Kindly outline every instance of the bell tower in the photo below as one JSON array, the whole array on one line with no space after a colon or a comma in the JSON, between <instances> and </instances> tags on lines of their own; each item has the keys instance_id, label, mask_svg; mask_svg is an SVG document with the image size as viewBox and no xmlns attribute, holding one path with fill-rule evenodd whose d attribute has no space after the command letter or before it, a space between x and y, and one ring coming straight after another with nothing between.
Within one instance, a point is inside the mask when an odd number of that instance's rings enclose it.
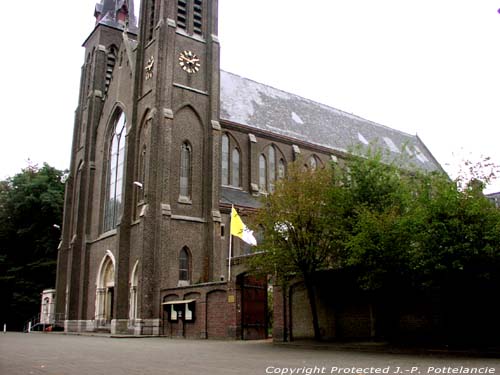
<instances>
[{"instance_id":1,"label":"bell tower","mask_svg":"<svg viewBox=\"0 0 500 375\"><path fill-rule=\"evenodd\" d=\"M143 150L144 167L137 166L134 179L142 184L143 205L137 210L142 227L142 240L141 269L143 277L139 284L140 314L145 321L151 320L154 328L160 309L161 290L214 281L222 273L215 266L221 263L219 195L220 136L219 111L219 49L217 17L218 0L143 0L141 7L141 17L135 79L138 151ZM189 270L179 273L179 258L182 251L184 259L188 253Z\"/></svg>"}]
</instances>

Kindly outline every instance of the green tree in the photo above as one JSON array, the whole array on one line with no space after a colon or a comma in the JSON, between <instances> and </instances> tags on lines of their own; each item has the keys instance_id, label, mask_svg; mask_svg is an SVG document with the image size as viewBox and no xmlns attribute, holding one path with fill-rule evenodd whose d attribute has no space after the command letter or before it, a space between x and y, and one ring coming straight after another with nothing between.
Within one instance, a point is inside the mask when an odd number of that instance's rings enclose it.
<instances>
[{"instance_id":1,"label":"green tree","mask_svg":"<svg viewBox=\"0 0 500 375\"><path fill-rule=\"evenodd\" d=\"M381 153L373 152L363 157L351 157L341 169L337 166L316 171L305 171L297 165L291 166L287 178L278 184L275 193L266 198L254 221L264 228L264 242L258 247L263 251L254 259L254 266L264 272L276 275L283 286L289 279L301 279L306 287L312 314L315 339L319 339L320 335L315 292L315 276L319 271L327 269L347 272L357 280L358 287L372 295L372 300L384 305L390 320L394 321L401 300L437 290L440 296L460 295L466 286L470 296L479 295L479 291L500 292L500 214L481 193L483 185L493 176L490 167L485 175L476 170L468 172L472 179L466 182L464 175L454 181L441 172L425 172L411 166L411 161L401 159L390 163ZM376 326L372 320L372 335Z\"/></svg>"},{"instance_id":2,"label":"green tree","mask_svg":"<svg viewBox=\"0 0 500 375\"><path fill-rule=\"evenodd\" d=\"M43 167L29 166L20 173L0 183L0 279L2 294L1 322L8 324L9 329L21 329L26 320L37 314L40 307L40 294L43 289L54 286L56 269L57 249L60 236L59 224L61 224L64 198L64 173L44 163Z\"/></svg>"},{"instance_id":3,"label":"green tree","mask_svg":"<svg viewBox=\"0 0 500 375\"><path fill-rule=\"evenodd\" d=\"M407 250L412 242L412 232L408 230L407 214L412 201L412 184L415 177L415 173L406 173L401 170L400 161L391 163L383 162L383 154L376 152L371 152L364 158L353 158L347 161L347 168L343 173L344 182L340 187L343 191L344 198L343 202L346 215L339 224L343 227L345 238L344 266L355 267L359 275L360 286L364 289L372 291L397 285L401 287L402 276L407 272L408 257Z\"/></svg>"},{"instance_id":4,"label":"green tree","mask_svg":"<svg viewBox=\"0 0 500 375\"><path fill-rule=\"evenodd\" d=\"M335 253L339 239L336 227L332 224L335 219L330 204L330 187L332 176L331 169L311 170L303 170L300 163L295 163L289 167L287 178L277 182L274 193L266 197L263 201L264 208L258 211L254 220L264 232L264 241L258 245L260 249L265 251L253 259L253 266L261 272L276 275L275 285L286 285L291 278L299 278L303 281L306 288L311 311L315 338L321 339L318 318L314 285L316 272L320 270L334 265Z\"/></svg>"},{"instance_id":5,"label":"green tree","mask_svg":"<svg viewBox=\"0 0 500 375\"><path fill-rule=\"evenodd\" d=\"M440 172L427 173L420 170L401 167L410 163L399 161L392 163L383 162L381 155L376 154L363 158L353 158L347 162L350 172L348 181L344 184L347 208L349 218L343 222L346 241L343 262L357 277L359 286L375 295L374 300L385 306L386 315L397 314L403 300L414 300L423 296L433 296L441 301L441 311L450 320L460 316L465 323L474 321L471 309L464 309L464 306L480 306L481 301L500 291L500 213L482 194L483 187L494 175L495 166L487 160L478 163L466 162L467 174L462 174L455 180ZM388 321L394 322L395 316L386 317Z\"/></svg>"},{"instance_id":6,"label":"green tree","mask_svg":"<svg viewBox=\"0 0 500 375\"><path fill-rule=\"evenodd\" d=\"M442 288L455 284L458 280L471 282L475 279L480 278L492 280L498 275L498 262L500 258L500 211L493 206L482 194L482 184L475 182L469 184L463 189L458 189L455 183L439 176L422 176L411 213L415 230L415 250L412 255L412 266L418 277L419 284L424 287L438 286Z\"/></svg>"}]
</instances>

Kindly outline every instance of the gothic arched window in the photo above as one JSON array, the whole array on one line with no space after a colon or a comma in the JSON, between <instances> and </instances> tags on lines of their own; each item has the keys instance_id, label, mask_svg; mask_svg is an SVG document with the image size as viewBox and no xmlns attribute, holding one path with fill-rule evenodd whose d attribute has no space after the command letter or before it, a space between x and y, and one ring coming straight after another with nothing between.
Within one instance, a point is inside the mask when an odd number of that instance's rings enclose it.
<instances>
[{"instance_id":1,"label":"gothic arched window","mask_svg":"<svg viewBox=\"0 0 500 375\"><path fill-rule=\"evenodd\" d=\"M284 160L282 159L280 159L278 163L278 173L277 177L278 179L282 179L285 177L285 173L286 169Z\"/></svg>"},{"instance_id":2,"label":"gothic arched window","mask_svg":"<svg viewBox=\"0 0 500 375\"><path fill-rule=\"evenodd\" d=\"M137 190L137 203L142 203L144 202L145 194L144 192L146 179L146 170L147 150L147 146L143 144L142 150L141 150L139 155L138 176L139 181L138 182L142 184Z\"/></svg>"},{"instance_id":3,"label":"gothic arched window","mask_svg":"<svg viewBox=\"0 0 500 375\"><path fill-rule=\"evenodd\" d=\"M316 155L312 155L309 159L308 162L308 166L307 164L308 169L315 170L319 167L322 167L322 164L320 160Z\"/></svg>"},{"instance_id":4,"label":"gothic arched window","mask_svg":"<svg viewBox=\"0 0 500 375\"><path fill-rule=\"evenodd\" d=\"M124 173L125 151L125 144L126 122L125 114L121 112L117 119L114 126L108 154L108 170L104 220L104 231L108 231L116 227L121 216L122 204L123 181Z\"/></svg>"},{"instance_id":5,"label":"gothic arched window","mask_svg":"<svg viewBox=\"0 0 500 375\"><path fill-rule=\"evenodd\" d=\"M231 163L232 161L231 176L231 185L237 187L241 186L240 181L240 153L238 149L234 148L232 152Z\"/></svg>"},{"instance_id":6,"label":"gothic arched window","mask_svg":"<svg viewBox=\"0 0 500 375\"><path fill-rule=\"evenodd\" d=\"M188 142L184 142L181 147L180 170L180 187L179 194L181 197L191 199L191 172L192 150L191 146Z\"/></svg>"},{"instance_id":7,"label":"gothic arched window","mask_svg":"<svg viewBox=\"0 0 500 375\"><path fill-rule=\"evenodd\" d=\"M235 140L227 134L223 134L222 137L221 170L221 184L226 186L241 187L241 153Z\"/></svg>"},{"instance_id":8,"label":"gothic arched window","mask_svg":"<svg viewBox=\"0 0 500 375\"><path fill-rule=\"evenodd\" d=\"M269 188L269 192L273 192L274 190L275 183L276 177L276 152L274 146L271 145L268 150L268 172Z\"/></svg>"},{"instance_id":9,"label":"gothic arched window","mask_svg":"<svg viewBox=\"0 0 500 375\"><path fill-rule=\"evenodd\" d=\"M314 156L311 156L309 160L308 165L311 170L315 170L317 167L317 162Z\"/></svg>"},{"instance_id":10,"label":"gothic arched window","mask_svg":"<svg viewBox=\"0 0 500 375\"><path fill-rule=\"evenodd\" d=\"M222 155L221 161L222 159L221 166L221 181L222 185L229 185L229 138L227 134L222 135Z\"/></svg>"},{"instance_id":11,"label":"gothic arched window","mask_svg":"<svg viewBox=\"0 0 500 375\"><path fill-rule=\"evenodd\" d=\"M285 174L285 162L282 157L278 159L280 153L278 149L274 145L270 145L265 152L260 155L259 160L259 187L260 191L273 193L275 186L276 180L284 178Z\"/></svg>"},{"instance_id":12,"label":"gothic arched window","mask_svg":"<svg viewBox=\"0 0 500 375\"><path fill-rule=\"evenodd\" d=\"M265 192L267 191L267 163L266 158L262 153L259 157L259 190Z\"/></svg>"},{"instance_id":13,"label":"gothic arched window","mask_svg":"<svg viewBox=\"0 0 500 375\"><path fill-rule=\"evenodd\" d=\"M151 118L147 117L143 122L143 124L140 130L138 142L136 147L137 153L136 159L137 161L137 168L135 172L134 184L136 203L137 207L145 204L147 185L149 150L149 144L151 135ZM135 209L135 218L137 219L140 214L140 209Z\"/></svg>"},{"instance_id":14,"label":"gothic arched window","mask_svg":"<svg viewBox=\"0 0 500 375\"><path fill-rule=\"evenodd\" d=\"M190 281L190 257L188 249L185 247L180 251L179 256L179 281Z\"/></svg>"}]
</instances>

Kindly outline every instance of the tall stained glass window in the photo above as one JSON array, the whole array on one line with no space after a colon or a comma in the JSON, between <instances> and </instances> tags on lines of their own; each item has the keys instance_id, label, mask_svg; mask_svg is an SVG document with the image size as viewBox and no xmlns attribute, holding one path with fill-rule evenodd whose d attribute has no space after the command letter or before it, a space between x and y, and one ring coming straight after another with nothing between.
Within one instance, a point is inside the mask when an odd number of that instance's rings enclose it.
<instances>
[{"instance_id":1,"label":"tall stained glass window","mask_svg":"<svg viewBox=\"0 0 500 375\"><path fill-rule=\"evenodd\" d=\"M116 227L120 218L122 210L123 176L124 178L125 146L126 120L125 114L122 112L119 116L115 124L113 132L108 154L108 162L107 191L104 219L104 231L108 231Z\"/></svg>"}]
</instances>

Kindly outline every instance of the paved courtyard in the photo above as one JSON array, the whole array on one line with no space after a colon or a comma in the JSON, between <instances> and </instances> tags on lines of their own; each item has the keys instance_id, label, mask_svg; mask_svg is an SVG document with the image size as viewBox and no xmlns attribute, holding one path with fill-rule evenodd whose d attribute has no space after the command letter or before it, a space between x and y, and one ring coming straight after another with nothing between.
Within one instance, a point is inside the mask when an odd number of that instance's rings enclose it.
<instances>
[{"instance_id":1,"label":"paved courtyard","mask_svg":"<svg viewBox=\"0 0 500 375\"><path fill-rule=\"evenodd\" d=\"M434 355L416 355L312 349L277 345L273 345L270 341L236 341L178 340L162 338L117 338L35 333L30 334L16 333L0 334L0 375L35 374L68 375L99 374L107 375L120 374L160 375L175 374L179 375L204 374L213 375L234 374L256 375L275 374L300 375L305 374L387 374L410 375L441 374L493 374L500 375L500 359Z\"/></svg>"}]
</instances>

